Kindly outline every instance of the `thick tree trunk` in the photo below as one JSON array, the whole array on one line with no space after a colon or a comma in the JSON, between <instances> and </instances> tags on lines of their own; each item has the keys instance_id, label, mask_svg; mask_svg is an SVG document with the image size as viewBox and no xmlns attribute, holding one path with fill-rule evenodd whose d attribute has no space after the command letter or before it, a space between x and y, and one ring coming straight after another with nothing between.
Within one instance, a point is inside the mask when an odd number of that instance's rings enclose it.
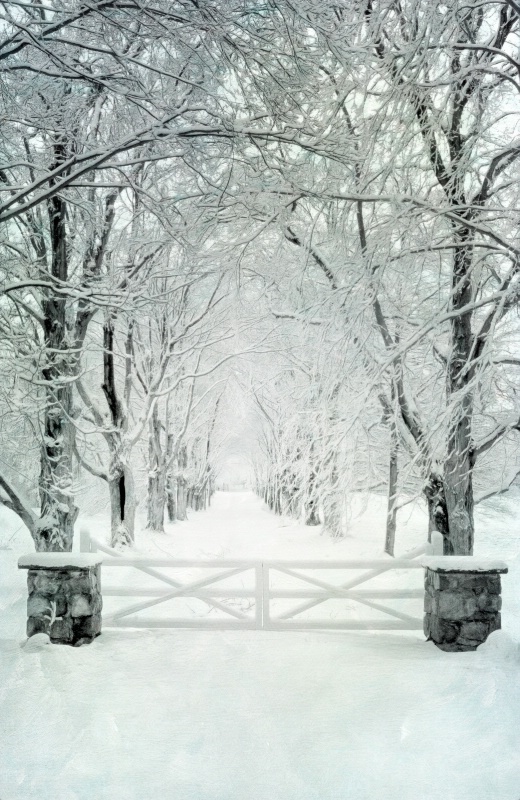
<instances>
[{"instance_id":1,"label":"thick tree trunk","mask_svg":"<svg viewBox=\"0 0 520 800\"><path fill-rule=\"evenodd\" d=\"M274 485L272 492L272 509L276 514L281 515L282 513L282 503L281 492L278 485Z\"/></svg>"},{"instance_id":2,"label":"thick tree trunk","mask_svg":"<svg viewBox=\"0 0 520 800\"><path fill-rule=\"evenodd\" d=\"M126 546L132 546L135 538L135 520L136 504L134 482L132 472L129 467L121 465L112 471L112 476L109 481L109 488L111 508L111 547Z\"/></svg>"},{"instance_id":3,"label":"thick tree trunk","mask_svg":"<svg viewBox=\"0 0 520 800\"><path fill-rule=\"evenodd\" d=\"M204 509L205 509L210 507L213 494L213 489L212 482L213 481L209 480L206 485L204 489L203 502Z\"/></svg>"},{"instance_id":4,"label":"thick tree trunk","mask_svg":"<svg viewBox=\"0 0 520 800\"><path fill-rule=\"evenodd\" d=\"M159 532L164 532L164 513L166 502L166 486L165 465L161 447L161 432L157 406L155 406L149 425L149 450L147 508L147 528Z\"/></svg>"},{"instance_id":5,"label":"thick tree trunk","mask_svg":"<svg viewBox=\"0 0 520 800\"><path fill-rule=\"evenodd\" d=\"M264 501L270 510L272 510L272 492L270 484L268 483L265 487L264 491L263 496Z\"/></svg>"},{"instance_id":6,"label":"thick tree trunk","mask_svg":"<svg viewBox=\"0 0 520 800\"><path fill-rule=\"evenodd\" d=\"M321 522L319 515L318 504L316 493L316 486L317 478L316 471L311 465L307 483L306 494L303 503L304 510L305 524L311 526L318 526Z\"/></svg>"},{"instance_id":7,"label":"thick tree trunk","mask_svg":"<svg viewBox=\"0 0 520 800\"><path fill-rule=\"evenodd\" d=\"M390 448L389 471L388 497L386 527L385 552L392 556L394 555L397 517L397 498L398 476L398 437L395 419L392 419L390 426Z\"/></svg>"},{"instance_id":8,"label":"thick tree trunk","mask_svg":"<svg viewBox=\"0 0 520 800\"><path fill-rule=\"evenodd\" d=\"M74 532L74 525L79 511L74 502L72 492L72 434L69 422L49 414L50 409L47 407L45 415L45 441L42 447L40 486L41 507L40 518L36 525L34 535L36 551L72 551Z\"/></svg>"},{"instance_id":9,"label":"thick tree trunk","mask_svg":"<svg viewBox=\"0 0 520 800\"><path fill-rule=\"evenodd\" d=\"M114 324L116 317L111 312L105 319L103 330L103 373L104 381L102 386L115 432L109 435L108 442L111 453L111 462L108 481L111 506L111 543L112 547L133 545L134 541L136 502L134 483L130 460L130 452L124 438L128 422L126 410L128 406L129 394L125 397L124 405L119 399L116 384L116 372L114 360L115 332ZM129 326L127 342L126 377L126 389L128 389L130 373L128 355L131 350L131 326Z\"/></svg>"},{"instance_id":10,"label":"thick tree trunk","mask_svg":"<svg viewBox=\"0 0 520 800\"><path fill-rule=\"evenodd\" d=\"M187 520L187 486L185 477L180 475L177 479L176 513L178 522Z\"/></svg>"},{"instance_id":11,"label":"thick tree trunk","mask_svg":"<svg viewBox=\"0 0 520 800\"><path fill-rule=\"evenodd\" d=\"M147 528L159 532L164 532L164 516L166 501L166 484L163 472L159 471L154 475L149 478L148 487L147 510Z\"/></svg>"},{"instance_id":12,"label":"thick tree trunk","mask_svg":"<svg viewBox=\"0 0 520 800\"><path fill-rule=\"evenodd\" d=\"M448 515L446 501L444 481L439 472L431 471L424 491L428 508L428 541L431 541L431 535L433 531L438 531L444 536L444 551L447 555L447 544L449 541L449 532Z\"/></svg>"},{"instance_id":13,"label":"thick tree trunk","mask_svg":"<svg viewBox=\"0 0 520 800\"><path fill-rule=\"evenodd\" d=\"M166 497L168 520L171 523L175 522L177 518L176 500L177 490L174 480L171 474L169 474L166 483Z\"/></svg>"},{"instance_id":14,"label":"thick tree trunk","mask_svg":"<svg viewBox=\"0 0 520 800\"><path fill-rule=\"evenodd\" d=\"M73 546L74 526L78 513L73 497L73 452L74 432L71 421L72 411L71 384L63 382L63 373L60 380L60 371L68 372L67 355L63 354L61 363L56 363L55 356L50 356L51 365L43 371L44 378L48 382L44 412L43 439L41 451L41 467L39 485L41 506L40 517L35 530L35 546L38 551L71 551ZM56 330L48 332L47 347L56 346Z\"/></svg>"},{"instance_id":15,"label":"thick tree trunk","mask_svg":"<svg viewBox=\"0 0 520 800\"><path fill-rule=\"evenodd\" d=\"M66 297L56 294L52 289L47 292L42 304L46 360L41 374L45 383L45 405L43 415L43 439L41 451L41 468L39 484L41 505L41 512L34 536L37 551L72 551L74 526L78 511L73 499L73 452L74 430L71 422L72 412L72 397L70 379L76 365L76 356L71 350L67 327ZM68 279L68 260L66 234L66 203L58 196L50 200L48 206L52 252L51 274L62 283ZM62 155L60 144L56 147L57 159Z\"/></svg>"},{"instance_id":16,"label":"thick tree trunk","mask_svg":"<svg viewBox=\"0 0 520 800\"><path fill-rule=\"evenodd\" d=\"M448 531L445 541L445 554L471 555L473 551L474 530L472 477L474 465L474 449L472 435L473 397L471 387L472 375L471 360L474 343L471 322L471 311L454 316L451 321L451 349L448 367L447 399L452 408L448 431L448 451L444 469L444 482L448 524ZM452 308L456 310L469 306L472 299L471 270L472 258L472 248L465 244L470 236L466 228L457 231L459 246L455 252L452 295Z\"/></svg>"},{"instance_id":17,"label":"thick tree trunk","mask_svg":"<svg viewBox=\"0 0 520 800\"><path fill-rule=\"evenodd\" d=\"M305 505L305 525L312 526L317 526L321 524L321 521L319 516L317 500L314 498L308 499Z\"/></svg>"},{"instance_id":18,"label":"thick tree trunk","mask_svg":"<svg viewBox=\"0 0 520 800\"><path fill-rule=\"evenodd\" d=\"M474 459L473 446L471 436L471 413L463 408L460 419L456 420L453 424L449 441L449 452L445 467L445 489L446 505L449 523L449 532L445 540L444 551L446 555L469 555L473 554L474 534L474 513L473 480Z\"/></svg>"},{"instance_id":19,"label":"thick tree trunk","mask_svg":"<svg viewBox=\"0 0 520 800\"><path fill-rule=\"evenodd\" d=\"M175 481L172 469L172 464L174 441L173 435L171 432L167 434L166 443L166 462L165 487L166 505L169 523L175 522L176 518L176 488Z\"/></svg>"},{"instance_id":20,"label":"thick tree trunk","mask_svg":"<svg viewBox=\"0 0 520 800\"><path fill-rule=\"evenodd\" d=\"M177 475L176 479L177 489L176 503L177 509L177 518L179 521L183 521L187 520L188 494L188 489L187 480L185 476L188 464L188 458L186 446L182 446L179 451L177 462Z\"/></svg>"},{"instance_id":21,"label":"thick tree trunk","mask_svg":"<svg viewBox=\"0 0 520 800\"><path fill-rule=\"evenodd\" d=\"M284 513L288 516L295 517L299 516L298 510L299 502L299 498L297 490L292 486L290 486L285 489L284 494Z\"/></svg>"}]
</instances>

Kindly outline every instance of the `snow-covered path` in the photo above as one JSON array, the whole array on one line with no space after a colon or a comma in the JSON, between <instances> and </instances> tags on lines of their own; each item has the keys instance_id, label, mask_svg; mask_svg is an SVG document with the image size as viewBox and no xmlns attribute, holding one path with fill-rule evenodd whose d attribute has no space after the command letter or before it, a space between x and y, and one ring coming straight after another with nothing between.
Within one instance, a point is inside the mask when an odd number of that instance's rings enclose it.
<instances>
[{"instance_id":1,"label":"snow-covered path","mask_svg":"<svg viewBox=\"0 0 520 800\"><path fill-rule=\"evenodd\" d=\"M151 534L145 530L138 538L137 545L139 549L182 558L203 558L211 557L255 559L280 558L337 559L361 556L382 557L383 542L385 498L372 496L368 502L359 501L357 512L349 522L349 535L341 540L334 540L328 536L322 536L320 528L309 527L271 513L265 504L251 492L216 492L209 510L191 514L188 522L166 526L166 534ZM427 528L425 516L420 508L413 508L403 517L399 532L398 551L402 552L425 542Z\"/></svg>"},{"instance_id":2,"label":"snow-covered path","mask_svg":"<svg viewBox=\"0 0 520 800\"><path fill-rule=\"evenodd\" d=\"M415 634L176 630L158 631L107 630L92 645L78 648L21 646L25 601L23 581L11 571L13 586L3 597L6 607L2 625L0 677L0 796L1 800L266 800L517 800L520 796L520 704L518 648L506 636L496 634L477 653L444 654ZM252 497L230 495L218 497L213 508L155 539L148 549L162 549L177 556L270 557L345 557L362 547L350 539L336 545L312 530L287 524L271 515ZM5 553L5 566L15 554ZM410 543L417 534L411 527Z\"/></svg>"}]
</instances>

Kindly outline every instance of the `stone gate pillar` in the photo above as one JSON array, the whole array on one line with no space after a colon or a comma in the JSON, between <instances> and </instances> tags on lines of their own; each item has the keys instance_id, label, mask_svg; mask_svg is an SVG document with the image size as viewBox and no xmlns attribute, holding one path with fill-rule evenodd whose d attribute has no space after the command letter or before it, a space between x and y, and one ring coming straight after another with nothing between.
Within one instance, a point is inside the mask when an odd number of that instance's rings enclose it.
<instances>
[{"instance_id":1,"label":"stone gate pillar","mask_svg":"<svg viewBox=\"0 0 520 800\"><path fill-rule=\"evenodd\" d=\"M22 556L18 562L19 568L28 570L27 633L28 637L41 632L48 634L52 642L78 646L90 642L101 633L101 614L102 604L100 570L102 558L98 555L81 553L45 552Z\"/></svg>"},{"instance_id":2,"label":"stone gate pillar","mask_svg":"<svg viewBox=\"0 0 520 800\"><path fill-rule=\"evenodd\" d=\"M474 650L487 639L490 633L501 627L501 582L500 575L508 572L507 566L503 562L477 558L470 556L439 556L422 559L426 570L425 579L424 633L426 637L442 650L454 652Z\"/></svg>"}]
</instances>

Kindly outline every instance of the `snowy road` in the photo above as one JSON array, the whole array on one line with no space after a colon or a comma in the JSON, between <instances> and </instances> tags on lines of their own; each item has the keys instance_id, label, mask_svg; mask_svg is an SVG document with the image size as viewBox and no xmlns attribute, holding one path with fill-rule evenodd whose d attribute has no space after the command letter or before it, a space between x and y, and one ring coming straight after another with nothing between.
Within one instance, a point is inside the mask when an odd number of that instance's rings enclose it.
<instances>
[{"instance_id":1,"label":"snowy road","mask_svg":"<svg viewBox=\"0 0 520 800\"><path fill-rule=\"evenodd\" d=\"M443 654L419 635L249 631L107 631L92 645L76 649L55 646L21 647L25 600L23 578L9 570L13 585L4 591L1 647L0 758L0 800L380 800L517 800L520 796L520 661L516 646L504 635L493 636L476 654ZM351 540L336 544L301 526L282 527L253 497L228 495L218 498L215 507L163 536L154 536L154 546L178 556L278 557L345 557L362 547ZM415 545L421 520L418 516L401 538ZM4 566L14 565L14 552L3 556ZM374 544L368 535L362 549L373 553Z\"/></svg>"}]
</instances>

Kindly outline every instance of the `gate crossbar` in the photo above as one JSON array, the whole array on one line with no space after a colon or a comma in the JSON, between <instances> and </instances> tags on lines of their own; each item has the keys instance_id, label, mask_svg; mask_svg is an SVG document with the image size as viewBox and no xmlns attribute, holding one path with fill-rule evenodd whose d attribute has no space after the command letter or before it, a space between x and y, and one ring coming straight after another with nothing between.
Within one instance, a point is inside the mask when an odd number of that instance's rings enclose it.
<instances>
[{"instance_id":1,"label":"gate crossbar","mask_svg":"<svg viewBox=\"0 0 520 800\"><path fill-rule=\"evenodd\" d=\"M323 589L322 597L312 604L316 605L334 597L352 599L362 604L405 621L414 622L418 620L410 615L402 613L381 604L375 603L346 588L339 586L335 586L329 583L309 576L305 576L299 573L287 568L275 566L276 571L283 573L319 587ZM308 604L302 607L297 607L277 617L278 620L292 619L298 614L302 612Z\"/></svg>"},{"instance_id":2,"label":"gate crossbar","mask_svg":"<svg viewBox=\"0 0 520 800\"><path fill-rule=\"evenodd\" d=\"M120 618L156 605L174 598L184 596L192 590L203 587L245 571L243 568L233 568L223 572L182 586L155 599L135 604L126 608L117 611L105 618L105 621L115 621ZM231 609L227 609L227 612L240 619L245 619L246 615Z\"/></svg>"},{"instance_id":3,"label":"gate crossbar","mask_svg":"<svg viewBox=\"0 0 520 800\"><path fill-rule=\"evenodd\" d=\"M110 556L110 560L104 560L103 564L111 566L131 566L180 591L179 596L188 596L197 597L211 609L217 609L239 620L241 627L251 627L251 619L245 615L220 602L212 596L199 595L195 589L191 590L180 581L147 566L151 562L164 566L184 567L202 566L210 568L230 565L245 571L253 568L257 571L256 586L261 588L261 575L255 562L245 564L244 562L215 560L194 563L194 561L139 558L129 558L122 555L119 551L104 544L91 536L87 530L81 530L81 548L83 552L93 552L100 551ZM138 590L113 588L108 591L104 590L104 594L114 596L150 596L149 591L161 599L156 602L164 602L167 598L162 590ZM104 624L123 626L130 625L129 621L123 622L122 615L104 615ZM254 627L261 627L261 599L258 598L258 590L253 594L256 598ZM140 617L138 624L143 627L169 627L166 620L152 619L145 625L145 621ZM197 623L197 627L207 627L209 623L219 623L223 620L203 620ZM241 596L230 589L227 593L222 592L222 596ZM177 620L175 627L183 626L183 620ZM191 622L191 627L195 627L195 622ZM134 627L138 622L132 620ZM218 576L213 576L216 581Z\"/></svg>"},{"instance_id":4,"label":"gate crossbar","mask_svg":"<svg viewBox=\"0 0 520 800\"><path fill-rule=\"evenodd\" d=\"M376 565L374 562L348 562L348 568L355 568L351 565L356 564L356 569L360 563L363 568L367 566L377 567L334 588L345 590L349 590L390 570L398 568L395 560L392 562L383 561ZM401 559L398 563L400 563L401 568L421 568L420 562L414 562L413 559L423 554L427 551L425 546L421 546L410 551L406 555L406 560ZM316 599L302 604L293 609L291 615L281 615L278 619L281 621L295 615L315 607L330 598L320 596ZM269 589L269 580L267 580L267 589ZM404 593L398 597L405 597ZM292 566L297 566L295 562ZM335 562L338 564L343 562ZM276 566L273 562L272 566Z\"/></svg>"}]
</instances>

